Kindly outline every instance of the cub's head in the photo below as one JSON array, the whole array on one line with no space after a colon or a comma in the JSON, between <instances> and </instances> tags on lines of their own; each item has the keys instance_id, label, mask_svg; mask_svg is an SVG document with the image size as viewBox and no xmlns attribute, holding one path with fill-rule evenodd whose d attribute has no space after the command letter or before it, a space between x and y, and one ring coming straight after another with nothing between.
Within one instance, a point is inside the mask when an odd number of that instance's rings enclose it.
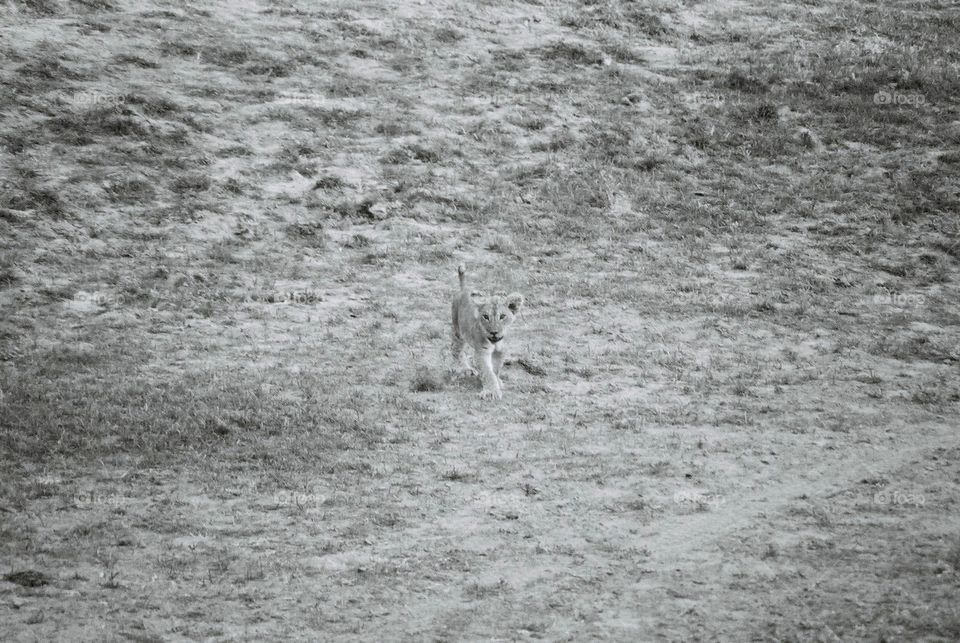
<instances>
[{"instance_id":1,"label":"cub's head","mask_svg":"<svg viewBox=\"0 0 960 643\"><path fill-rule=\"evenodd\" d=\"M505 296L494 295L481 301L476 302L476 317L480 327L486 339L495 344L504 339L507 330L522 306L524 300L522 295L518 293L512 293Z\"/></svg>"}]
</instances>

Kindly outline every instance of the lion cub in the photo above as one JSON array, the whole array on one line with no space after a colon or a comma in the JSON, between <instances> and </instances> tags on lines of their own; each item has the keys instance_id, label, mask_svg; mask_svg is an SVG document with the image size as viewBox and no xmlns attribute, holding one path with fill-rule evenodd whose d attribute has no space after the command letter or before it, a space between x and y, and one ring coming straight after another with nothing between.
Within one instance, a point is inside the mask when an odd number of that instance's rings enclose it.
<instances>
[{"instance_id":1,"label":"lion cub","mask_svg":"<svg viewBox=\"0 0 960 643\"><path fill-rule=\"evenodd\" d=\"M466 372L476 376L477 372L471 365L465 350L465 344L470 344L482 365L481 376L483 382L482 397L500 399L502 395L502 383L499 377L499 372L505 358L505 341L506 333L523 304L524 298L519 292L503 296L496 295L485 297L480 293L472 293L465 287L465 266L461 263L458 267L460 293L452 300L452 349L454 361Z\"/></svg>"}]
</instances>

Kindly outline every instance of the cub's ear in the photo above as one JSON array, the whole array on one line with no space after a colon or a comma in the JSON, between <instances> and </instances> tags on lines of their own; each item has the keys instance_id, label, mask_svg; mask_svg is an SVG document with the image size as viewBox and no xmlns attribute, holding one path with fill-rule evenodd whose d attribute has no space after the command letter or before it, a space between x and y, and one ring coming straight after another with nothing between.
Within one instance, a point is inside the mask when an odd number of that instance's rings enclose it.
<instances>
[{"instance_id":1,"label":"cub's ear","mask_svg":"<svg viewBox=\"0 0 960 643\"><path fill-rule=\"evenodd\" d=\"M515 314L520 310L523 305L524 301L523 296L519 293L514 292L506 296L506 304L510 311Z\"/></svg>"},{"instance_id":2,"label":"cub's ear","mask_svg":"<svg viewBox=\"0 0 960 643\"><path fill-rule=\"evenodd\" d=\"M480 316L480 308L486 303L486 299L484 293L479 291L471 291L469 297L470 303L473 305L470 306L473 317L478 319Z\"/></svg>"}]
</instances>

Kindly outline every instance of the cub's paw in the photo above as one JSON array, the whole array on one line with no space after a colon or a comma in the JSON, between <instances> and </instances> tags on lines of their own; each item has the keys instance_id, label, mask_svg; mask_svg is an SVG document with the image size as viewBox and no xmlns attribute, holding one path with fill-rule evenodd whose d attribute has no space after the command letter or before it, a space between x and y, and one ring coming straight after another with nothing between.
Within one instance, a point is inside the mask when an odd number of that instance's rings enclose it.
<instances>
[{"instance_id":1,"label":"cub's paw","mask_svg":"<svg viewBox=\"0 0 960 643\"><path fill-rule=\"evenodd\" d=\"M479 372L471 366L465 365L461 363L457 363L451 367L450 371L453 376L457 378L469 378L478 376Z\"/></svg>"},{"instance_id":2,"label":"cub's paw","mask_svg":"<svg viewBox=\"0 0 960 643\"><path fill-rule=\"evenodd\" d=\"M488 388L484 388L480 393L481 399L486 400L500 400L502 397L502 393L500 389Z\"/></svg>"}]
</instances>

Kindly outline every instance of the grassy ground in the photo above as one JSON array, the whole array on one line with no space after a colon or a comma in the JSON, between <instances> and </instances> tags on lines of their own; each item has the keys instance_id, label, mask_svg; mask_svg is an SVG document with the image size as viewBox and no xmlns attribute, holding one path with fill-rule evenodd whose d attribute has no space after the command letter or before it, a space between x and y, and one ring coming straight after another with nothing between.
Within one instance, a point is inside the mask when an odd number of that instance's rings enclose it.
<instances>
[{"instance_id":1,"label":"grassy ground","mask_svg":"<svg viewBox=\"0 0 960 643\"><path fill-rule=\"evenodd\" d=\"M947 2L895 0L524 2L239 1L25 0L0 6L0 577L0 640L391 639L956 640L960 635L960 511L958 264L960 257L960 11ZM449 376L448 317L458 261L467 262L476 286L521 290L528 304L516 327L514 354L536 368L507 367L503 402L481 402L478 382Z\"/></svg>"}]
</instances>

